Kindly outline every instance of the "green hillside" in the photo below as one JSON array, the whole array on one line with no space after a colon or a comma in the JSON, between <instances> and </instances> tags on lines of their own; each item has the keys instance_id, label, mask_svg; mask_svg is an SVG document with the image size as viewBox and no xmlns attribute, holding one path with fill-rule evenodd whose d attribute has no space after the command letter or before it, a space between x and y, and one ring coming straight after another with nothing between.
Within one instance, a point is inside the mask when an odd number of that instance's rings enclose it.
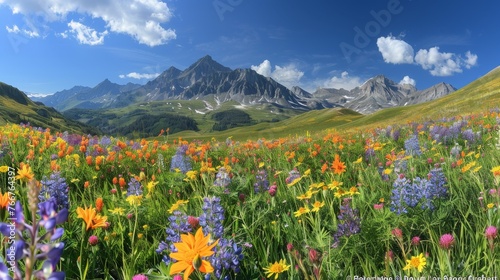
<instances>
[{"instance_id":1,"label":"green hillside","mask_svg":"<svg viewBox=\"0 0 500 280\"><path fill-rule=\"evenodd\" d=\"M11 123L19 124L20 123L29 123L33 126L45 128L49 128L56 131L64 131L95 134L100 132L98 130L77 122L69 120L65 118L53 108L47 107L41 104L32 102L25 94L18 89L9 85L0 82L0 125Z\"/></svg>"}]
</instances>

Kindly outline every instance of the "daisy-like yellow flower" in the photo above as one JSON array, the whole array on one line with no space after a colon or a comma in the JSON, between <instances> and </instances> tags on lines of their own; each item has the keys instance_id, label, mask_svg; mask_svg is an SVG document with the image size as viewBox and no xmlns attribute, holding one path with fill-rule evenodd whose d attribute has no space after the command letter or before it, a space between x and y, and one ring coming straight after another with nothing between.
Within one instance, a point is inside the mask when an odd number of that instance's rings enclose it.
<instances>
[{"instance_id":1,"label":"daisy-like yellow flower","mask_svg":"<svg viewBox=\"0 0 500 280\"><path fill-rule=\"evenodd\" d=\"M357 164L358 164L362 162L362 157L358 158L357 160L352 163Z\"/></svg>"},{"instance_id":2,"label":"daisy-like yellow flower","mask_svg":"<svg viewBox=\"0 0 500 280\"><path fill-rule=\"evenodd\" d=\"M491 209L495 206L494 205L493 203L489 203L488 205L487 203L487 208L490 209Z\"/></svg>"},{"instance_id":3,"label":"daisy-like yellow flower","mask_svg":"<svg viewBox=\"0 0 500 280\"><path fill-rule=\"evenodd\" d=\"M462 166L461 172L464 173L466 172L476 165L476 163L477 162L473 161L469 163L463 167Z\"/></svg>"},{"instance_id":4,"label":"daisy-like yellow flower","mask_svg":"<svg viewBox=\"0 0 500 280\"><path fill-rule=\"evenodd\" d=\"M109 211L110 213L120 215L124 215L124 209L120 207L110 210Z\"/></svg>"},{"instance_id":5,"label":"daisy-like yellow flower","mask_svg":"<svg viewBox=\"0 0 500 280\"><path fill-rule=\"evenodd\" d=\"M310 212L310 209L307 207L300 207L299 210L298 209L295 213L294 211L294 216L297 217L301 216L302 215Z\"/></svg>"},{"instance_id":6,"label":"daisy-like yellow flower","mask_svg":"<svg viewBox=\"0 0 500 280\"><path fill-rule=\"evenodd\" d=\"M317 201L313 204L313 208L310 210L313 212L317 212L321 209L320 208L324 206L326 204L323 202Z\"/></svg>"},{"instance_id":7,"label":"daisy-like yellow flower","mask_svg":"<svg viewBox=\"0 0 500 280\"><path fill-rule=\"evenodd\" d=\"M328 183L328 187L330 190L334 190L338 188L342 185L344 184L342 182L334 181L332 182L329 184Z\"/></svg>"},{"instance_id":8,"label":"daisy-like yellow flower","mask_svg":"<svg viewBox=\"0 0 500 280\"><path fill-rule=\"evenodd\" d=\"M155 187L159 182L150 181L147 185L146 188L147 188L149 193L151 193L154 189Z\"/></svg>"},{"instance_id":9,"label":"daisy-like yellow flower","mask_svg":"<svg viewBox=\"0 0 500 280\"><path fill-rule=\"evenodd\" d=\"M412 256L410 260L406 260L407 264L403 269L404 270L409 270L413 268L417 269L419 273L420 272L423 272L422 271L426 265L426 259L427 258L423 257L423 253L419 254L421 255L416 256Z\"/></svg>"},{"instance_id":10,"label":"daisy-like yellow flower","mask_svg":"<svg viewBox=\"0 0 500 280\"><path fill-rule=\"evenodd\" d=\"M184 181L188 181L187 182L196 180L198 173L197 171L191 170L187 172L186 173L186 179L185 177Z\"/></svg>"},{"instance_id":11,"label":"daisy-like yellow flower","mask_svg":"<svg viewBox=\"0 0 500 280\"><path fill-rule=\"evenodd\" d=\"M0 172L3 173L4 173L8 172L9 168L10 167L3 165L5 166L0 166Z\"/></svg>"},{"instance_id":12,"label":"daisy-like yellow flower","mask_svg":"<svg viewBox=\"0 0 500 280\"><path fill-rule=\"evenodd\" d=\"M500 176L500 166L495 166L497 167L493 167L491 170L491 172L492 172L494 176Z\"/></svg>"},{"instance_id":13,"label":"daisy-like yellow flower","mask_svg":"<svg viewBox=\"0 0 500 280\"><path fill-rule=\"evenodd\" d=\"M309 190L318 189L324 188L325 184L322 182L318 183L314 183L309 186Z\"/></svg>"},{"instance_id":14,"label":"daisy-like yellow flower","mask_svg":"<svg viewBox=\"0 0 500 280\"><path fill-rule=\"evenodd\" d=\"M87 208L84 208L78 207L76 211L78 215L77 217L83 219L86 224L86 230L89 230L90 228L95 229L99 227L104 227L106 226L107 216L102 216L96 213L96 209L91 207Z\"/></svg>"},{"instance_id":15,"label":"daisy-like yellow flower","mask_svg":"<svg viewBox=\"0 0 500 280\"><path fill-rule=\"evenodd\" d=\"M142 201L143 195L129 195L126 199L127 202L132 206L140 206Z\"/></svg>"},{"instance_id":16,"label":"daisy-like yellow flower","mask_svg":"<svg viewBox=\"0 0 500 280\"><path fill-rule=\"evenodd\" d=\"M181 206L182 206L188 203L190 201L188 200L178 200L177 202L172 205L168 211L171 214Z\"/></svg>"},{"instance_id":17,"label":"daisy-like yellow flower","mask_svg":"<svg viewBox=\"0 0 500 280\"><path fill-rule=\"evenodd\" d=\"M16 177L16 179L26 182L30 181L34 176L34 175L31 168L28 164L22 164L22 165L21 169L18 169L18 174Z\"/></svg>"},{"instance_id":18,"label":"daisy-like yellow flower","mask_svg":"<svg viewBox=\"0 0 500 280\"><path fill-rule=\"evenodd\" d=\"M352 186L354 187L351 187L348 193L351 195L360 194L360 193L357 188L358 187Z\"/></svg>"},{"instance_id":19,"label":"daisy-like yellow flower","mask_svg":"<svg viewBox=\"0 0 500 280\"><path fill-rule=\"evenodd\" d=\"M177 260L170 268L170 275L174 275L184 271L183 279L188 280L191 273L197 270L203 273L210 273L214 271L212 265L208 261L201 259L204 257L208 257L214 254L213 248L218 244L218 240L209 245L210 235L204 236L201 227L200 227L194 236L190 233L181 235L181 242L173 244L177 248L177 252L169 254L170 258Z\"/></svg>"},{"instance_id":20,"label":"daisy-like yellow flower","mask_svg":"<svg viewBox=\"0 0 500 280\"><path fill-rule=\"evenodd\" d=\"M269 264L268 267L264 268L265 273L267 278L272 278L273 274L275 280L278 279L279 275L284 272L288 270L290 267L290 265L287 265L285 260L283 259L282 259L278 262L276 262L272 264Z\"/></svg>"},{"instance_id":21,"label":"daisy-like yellow flower","mask_svg":"<svg viewBox=\"0 0 500 280\"><path fill-rule=\"evenodd\" d=\"M346 195L346 191L343 191L345 190L339 188L339 190L338 188L334 195L335 197L339 198L345 195Z\"/></svg>"},{"instance_id":22,"label":"daisy-like yellow flower","mask_svg":"<svg viewBox=\"0 0 500 280\"><path fill-rule=\"evenodd\" d=\"M314 191L314 192L310 190L307 190L309 191L305 191L307 192L299 196L297 196L297 199L302 200L306 199L310 199L314 193L316 193L319 191Z\"/></svg>"}]
</instances>

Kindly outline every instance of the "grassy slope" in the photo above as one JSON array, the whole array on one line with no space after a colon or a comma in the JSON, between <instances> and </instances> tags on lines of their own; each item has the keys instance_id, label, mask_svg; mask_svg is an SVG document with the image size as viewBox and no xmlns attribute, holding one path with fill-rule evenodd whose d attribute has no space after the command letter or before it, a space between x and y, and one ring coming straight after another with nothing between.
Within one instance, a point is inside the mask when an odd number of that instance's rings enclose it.
<instances>
[{"instance_id":1,"label":"grassy slope","mask_svg":"<svg viewBox=\"0 0 500 280\"><path fill-rule=\"evenodd\" d=\"M96 133L97 131L82 124L74 121L67 120L59 113L52 108L37 104L33 102L23 93L16 88L0 82L0 125L12 123L30 122L31 125L39 127L48 128L58 131L66 131L83 133Z\"/></svg>"}]
</instances>

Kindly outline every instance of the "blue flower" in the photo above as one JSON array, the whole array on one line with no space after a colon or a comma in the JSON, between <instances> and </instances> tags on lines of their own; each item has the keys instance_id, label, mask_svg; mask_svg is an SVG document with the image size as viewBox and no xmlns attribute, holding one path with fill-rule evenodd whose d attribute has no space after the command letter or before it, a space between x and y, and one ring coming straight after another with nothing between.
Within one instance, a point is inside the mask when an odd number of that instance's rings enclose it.
<instances>
[{"instance_id":1,"label":"blue flower","mask_svg":"<svg viewBox=\"0 0 500 280\"><path fill-rule=\"evenodd\" d=\"M224 210L220 203L220 198L216 197L206 197L202 200L204 201L202 208L203 213L199 216L199 223L202 228L205 235L210 234L212 239L215 240L221 238L223 235L224 229L222 223L224 219Z\"/></svg>"},{"instance_id":2,"label":"blue flower","mask_svg":"<svg viewBox=\"0 0 500 280\"><path fill-rule=\"evenodd\" d=\"M404 144L406 152L407 155L418 156L419 156L422 154L418 140L417 136L416 135L412 135L409 139L406 140Z\"/></svg>"},{"instance_id":3,"label":"blue flower","mask_svg":"<svg viewBox=\"0 0 500 280\"><path fill-rule=\"evenodd\" d=\"M172 157L171 161L170 170L173 171L177 169L179 169L181 173L185 173L188 171L192 169L191 163L187 157L186 154L188 147L187 145L181 145L177 150L175 155Z\"/></svg>"},{"instance_id":4,"label":"blue flower","mask_svg":"<svg viewBox=\"0 0 500 280\"><path fill-rule=\"evenodd\" d=\"M167 233L166 241L161 241L156 251L159 254L163 255L162 261L167 265L169 265L171 261L170 257L168 255L173 252L177 252L177 248L173 244L181 241L181 234L186 234L192 231L192 227L188 222L188 216L180 211L174 211L172 215L168 218L169 223L169 227L166 228L166 235Z\"/></svg>"},{"instance_id":5,"label":"blue flower","mask_svg":"<svg viewBox=\"0 0 500 280\"><path fill-rule=\"evenodd\" d=\"M254 184L254 189L255 193L264 192L269 190L269 184L267 172L264 170L259 170L257 173L256 177L256 181Z\"/></svg>"},{"instance_id":6,"label":"blue flower","mask_svg":"<svg viewBox=\"0 0 500 280\"><path fill-rule=\"evenodd\" d=\"M57 209L60 210L64 208L69 209L68 186L64 177L60 177L60 172L55 172L50 175L50 179L44 176L41 182L41 188L40 193L38 198L40 202L53 201L57 205Z\"/></svg>"},{"instance_id":7,"label":"blue flower","mask_svg":"<svg viewBox=\"0 0 500 280\"><path fill-rule=\"evenodd\" d=\"M212 265L214 269L214 274L217 279L221 279L225 272L231 271L237 274L240 270L240 264L243 259L243 253L241 245L240 247L233 239L220 238L218 244L215 248L215 254L210 257L209 261Z\"/></svg>"},{"instance_id":8,"label":"blue flower","mask_svg":"<svg viewBox=\"0 0 500 280\"><path fill-rule=\"evenodd\" d=\"M226 187L227 186L231 183L231 179L229 176L229 175L224 167L220 167L216 176L216 180L214 182L214 186L222 187Z\"/></svg>"},{"instance_id":9,"label":"blue flower","mask_svg":"<svg viewBox=\"0 0 500 280\"><path fill-rule=\"evenodd\" d=\"M142 186L141 185L139 181L138 181L134 178L132 178L128 184L127 195L127 197L131 195L139 196L143 194Z\"/></svg>"},{"instance_id":10,"label":"blue flower","mask_svg":"<svg viewBox=\"0 0 500 280\"><path fill-rule=\"evenodd\" d=\"M341 237L348 237L358 233L361 231L361 222L358 209L352 209L350 203L351 199L349 198L344 199L340 208L340 212L338 216L337 215L338 220L337 231L333 234L334 244L331 246L335 248L339 246Z\"/></svg>"}]
</instances>

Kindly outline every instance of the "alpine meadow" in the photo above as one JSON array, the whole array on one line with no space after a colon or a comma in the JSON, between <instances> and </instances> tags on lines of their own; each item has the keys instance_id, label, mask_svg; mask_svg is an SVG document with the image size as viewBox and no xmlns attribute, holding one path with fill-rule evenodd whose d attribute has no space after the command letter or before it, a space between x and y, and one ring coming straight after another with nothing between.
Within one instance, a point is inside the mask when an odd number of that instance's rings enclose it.
<instances>
[{"instance_id":1,"label":"alpine meadow","mask_svg":"<svg viewBox=\"0 0 500 280\"><path fill-rule=\"evenodd\" d=\"M209 280L214 279L369 280L498 280L500 276L500 66L498 3L472 4L402 0L303 3L299 2L215 0L196 3L192 1L132 0L73 1L0 0L0 37L9 39L0 48L4 62L0 70L0 261L0 280L68 279L91 280Z\"/></svg>"}]
</instances>

